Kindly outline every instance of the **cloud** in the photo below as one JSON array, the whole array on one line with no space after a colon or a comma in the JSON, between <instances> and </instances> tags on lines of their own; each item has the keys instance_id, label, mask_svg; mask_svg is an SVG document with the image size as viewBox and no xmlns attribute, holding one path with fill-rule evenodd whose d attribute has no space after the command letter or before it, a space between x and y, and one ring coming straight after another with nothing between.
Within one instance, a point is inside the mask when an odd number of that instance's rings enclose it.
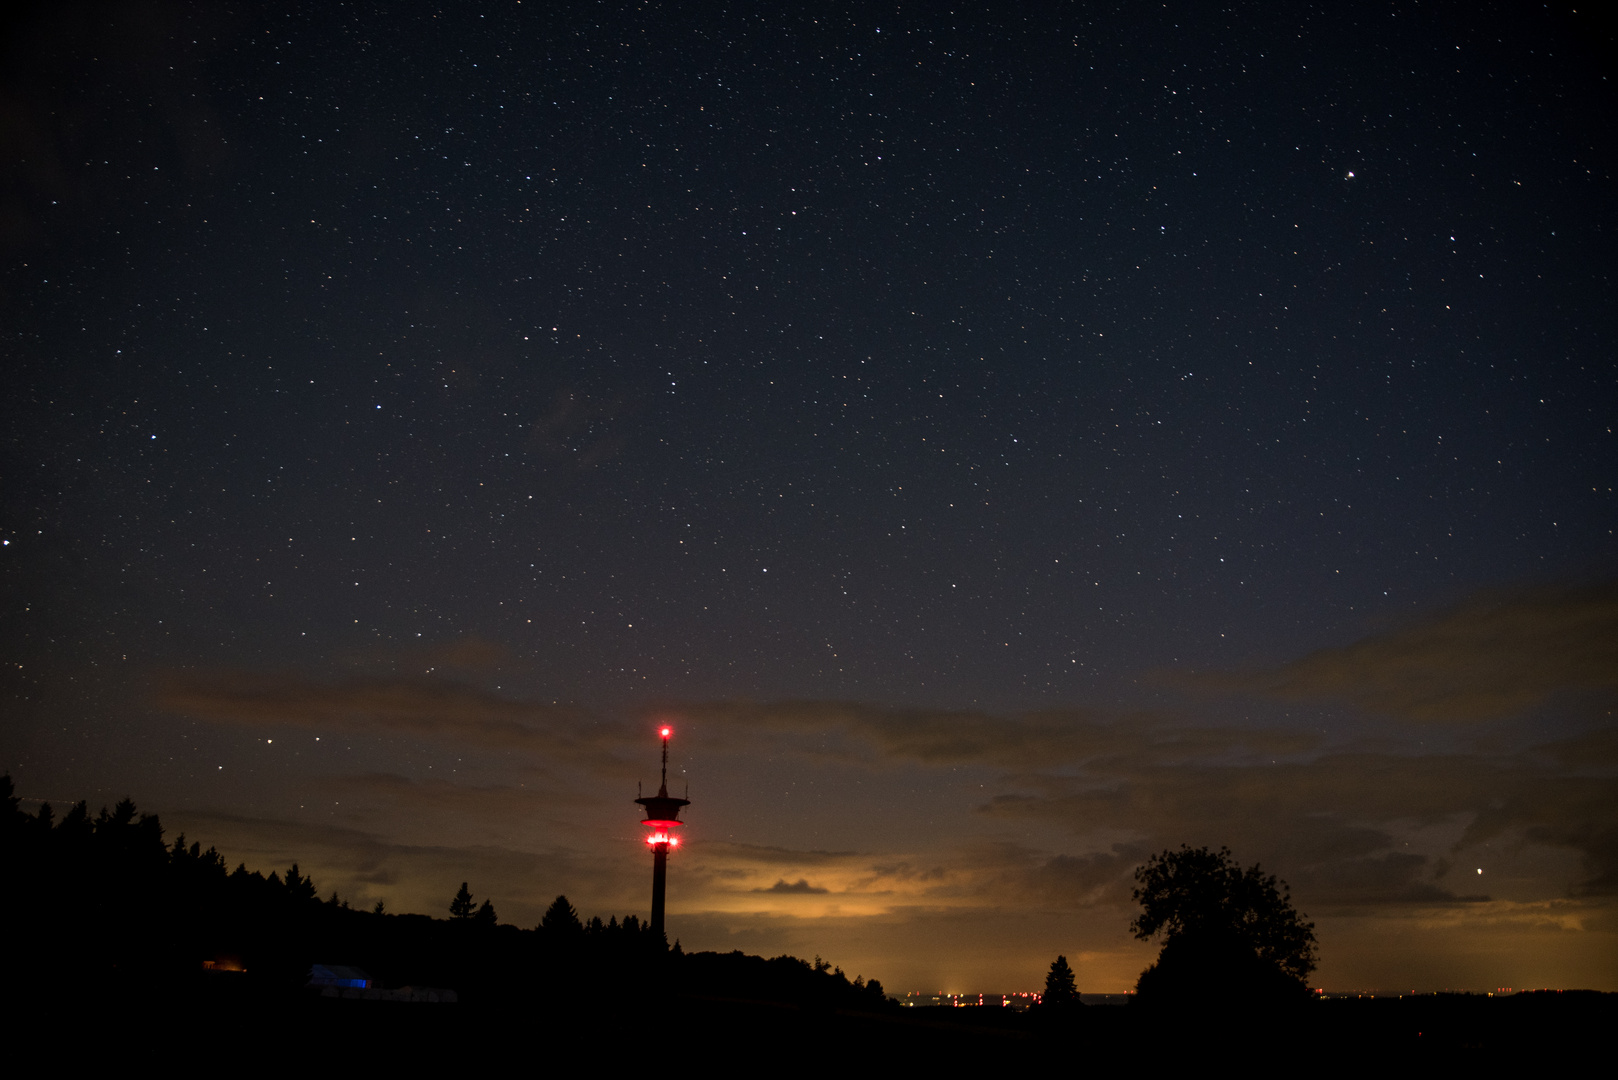
<instances>
[{"instance_id":1,"label":"cloud","mask_svg":"<svg viewBox=\"0 0 1618 1080\"><path fill-rule=\"evenodd\" d=\"M1467 850L1500 839L1525 840L1578 853L1585 877L1570 886L1576 894L1605 895L1618 891L1618 787L1609 776L1580 775L1541 763L1551 755L1532 748L1512 755L1335 752L1300 761L1220 764L1201 763L1156 764L1122 756L1090 763L1079 775L1038 777L1036 790L1000 793L979 806L980 813L994 819L1074 823L1076 831L1109 830L1139 836L1152 848L1182 843L1232 846L1242 858L1285 867L1294 885L1328 903L1406 902L1414 895L1424 863L1409 853L1391 852L1396 836L1424 828L1449 829L1451 851Z\"/></svg>"},{"instance_id":2,"label":"cloud","mask_svg":"<svg viewBox=\"0 0 1618 1080\"><path fill-rule=\"evenodd\" d=\"M828 865L866 857L859 853L851 851L836 852L832 851L791 849L782 847L718 842L707 845L707 850L723 854L728 860L773 865Z\"/></svg>"},{"instance_id":3,"label":"cloud","mask_svg":"<svg viewBox=\"0 0 1618 1080\"><path fill-rule=\"evenodd\" d=\"M1515 833L1532 842L1579 852L1586 877L1572 886L1575 896L1618 896L1618 783L1609 775L1562 775L1547 776L1543 782L1499 788L1469 825L1459 847L1473 847Z\"/></svg>"},{"instance_id":4,"label":"cloud","mask_svg":"<svg viewBox=\"0 0 1618 1080\"><path fill-rule=\"evenodd\" d=\"M1109 850L1078 854L1052 853L1007 840L976 840L936 854L918 865L907 862L873 866L873 877L860 885L867 888L879 883L890 882L915 901L959 903L977 906L1013 903L1053 910L1072 910L1100 905L1128 904L1128 883L1131 871L1145 859L1149 850L1137 844L1113 844Z\"/></svg>"},{"instance_id":5,"label":"cloud","mask_svg":"<svg viewBox=\"0 0 1618 1080\"><path fill-rule=\"evenodd\" d=\"M453 814L494 823L517 821L562 807L594 804L598 800L549 782L530 786L519 784L466 784L440 778L411 778L391 773L375 772L357 775L325 777L313 782L318 788L341 794L346 799L369 797L386 803L398 810L434 815Z\"/></svg>"},{"instance_id":6,"label":"cloud","mask_svg":"<svg viewBox=\"0 0 1618 1080\"><path fill-rule=\"evenodd\" d=\"M1240 750L1273 754L1295 754L1318 744L1318 737L1305 733L1204 728L1172 724L1165 718L1137 712L1123 716L1080 708L1001 715L975 710L936 710L886 707L857 701L725 701L662 705L658 714L676 713L709 728L757 736L812 737L802 752L819 757L849 760L909 761L934 766L973 764L1020 769L1048 768L1106 755L1150 755L1164 760L1224 754Z\"/></svg>"},{"instance_id":7,"label":"cloud","mask_svg":"<svg viewBox=\"0 0 1618 1080\"><path fill-rule=\"evenodd\" d=\"M505 646L474 634L458 640L425 648L418 654L429 663L469 671L488 671L510 661L511 653Z\"/></svg>"},{"instance_id":8,"label":"cloud","mask_svg":"<svg viewBox=\"0 0 1618 1080\"><path fill-rule=\"evenodd\" d=\"M470 634L451 641L434 642L408 647L370 645L340 652L335 659L347 662L355 670L383 671L394 672L402 668L424 674L440 669L476 674L493 672L512 662L513 656L505 645L477 634Z\"/></svg>"},{"instance_id":9,"label":"cloud","mask_svg":"<svg viewBox=\"0 0 1618 1080\"><path fill-rule=\"evenodd\" d=\"M1591 694L1601 707L1611 710L1618 687L1618 581L1599 584L1482 594L1457 607L1345 647L1321 650L1272 671L1252 673L1213 673L1197 676L1195 682L1218 689L1256 692L1292 699L1333 698L1416 722L1457 722L1492 719L1524 713L1562 692Z\"/></svg>"},{"instance_id":10,"label":"cloud","mask_svg":"<svg viewBox=\"0 0 1618 1080\"><path fill-rule=\"evenodd\" d=\"M827 894L830 890L823 887L812 886L806 879L800 878L797 882L789 884L783 879L778 879L774 885L768 888L757 888L751 891L762 893L805 895L814 894Z\"/></svg>"},{"instance_id":11,"label":"cloud","mask_svg":"<svg viewBox=\"0 0 1618 1080\"><path fill-rule=\"evenodd\" d=\"M480 688L448 680L362 679L317 684L298 676L239 672L222 672L205 675L171 674L160 679L153 698L160 709L215 723L250 725L283 725L319 730L342 730L448 740L489 749L525 751L548 758L605 765L607 749L622 744L623 730L579 708L500 697Z\"/></svg>"}]
</instances>

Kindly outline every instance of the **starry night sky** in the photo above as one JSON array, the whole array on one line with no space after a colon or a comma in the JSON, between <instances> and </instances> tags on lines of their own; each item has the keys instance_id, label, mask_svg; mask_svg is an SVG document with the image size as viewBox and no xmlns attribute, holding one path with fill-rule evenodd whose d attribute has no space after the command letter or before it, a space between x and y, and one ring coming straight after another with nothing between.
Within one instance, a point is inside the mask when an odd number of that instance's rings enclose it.
<instances>
[{"instance_id":1,"label":"starry night sky","mask_svg":"<svg viewBox=\"0 0 1618 1080\"><path fill-rule=\"evenodd\" d=\"M677 778L692 785L689 836L671 871L670 932L687 947L818 953L898 989L1027 989L1065 951L1086 990L1124 990L1151 955L1127 937L1129 870L1153 849L1217 843L1284 876L1321 931L1323 986L1618 986L1618 594L1613 29L1586 12L1527 4L755 6L500 3L451 5L58 4L9 15L0 74L1 539L5 702L0 755L30 807L132 796L169 826L265 871L295 859L354 901L440 914L461 879L522 925L562 891L588 914L645 908L633 784L656 779L654 721L673 722Z\"/></svg>"}]
</instances>

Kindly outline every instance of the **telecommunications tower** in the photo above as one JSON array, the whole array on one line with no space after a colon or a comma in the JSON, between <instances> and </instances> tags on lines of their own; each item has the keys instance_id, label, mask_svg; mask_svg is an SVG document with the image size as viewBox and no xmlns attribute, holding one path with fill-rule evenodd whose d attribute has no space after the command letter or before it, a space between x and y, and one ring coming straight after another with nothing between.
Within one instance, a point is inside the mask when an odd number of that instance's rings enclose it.
<instances>
[{"instance_id":1,"label":"telecommunications tower","mask_svg":"<svg viewBox=\"0 0 1618 1080\"><path fill-rule=\"evenodd\" d=\"M657 796L637 798L636 802L643 807L646 815L642 823L650 829L645 841L651 846L654 856L654 865L651 916L651 929L661 939L664 935L667 860L670 848L678 846L680 841L674 831L683 824L678 819L679 810L690 803L688 799L671 797L667 789L668 748L671 728L665 724L659 730L662 742L662 779Z\"/></svg>"}]
</instances>

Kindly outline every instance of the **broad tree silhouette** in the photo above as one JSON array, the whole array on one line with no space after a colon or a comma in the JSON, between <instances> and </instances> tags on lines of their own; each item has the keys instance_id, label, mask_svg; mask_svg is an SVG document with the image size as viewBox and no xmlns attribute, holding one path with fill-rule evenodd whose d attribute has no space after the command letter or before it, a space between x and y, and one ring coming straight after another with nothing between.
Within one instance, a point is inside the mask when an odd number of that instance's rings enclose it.
<instances>
[{"instance_id":1,"label":"broad tree silhouette","mask_svg":"<svg viewBox=\"0 0 1618 1080\"><path fill-rule=\"evenodd\" d=\"M1316 965L1314 927L1294 910L1286 884L1256 865L1243 869L1225 847L1217 850L1184 846L1152 856L1134 872L1137 885L1132 894L1143 910L1131 924L1133 934L1144 941L1161 934L1165 943L1157 961L1143 972L1136 987L1141 1003L1181 1004L1212 1003L1217 994L1223 1001L1276 1002L1303 1000L1307 995L1306 978Z\"/></svg>"}]
</instances>

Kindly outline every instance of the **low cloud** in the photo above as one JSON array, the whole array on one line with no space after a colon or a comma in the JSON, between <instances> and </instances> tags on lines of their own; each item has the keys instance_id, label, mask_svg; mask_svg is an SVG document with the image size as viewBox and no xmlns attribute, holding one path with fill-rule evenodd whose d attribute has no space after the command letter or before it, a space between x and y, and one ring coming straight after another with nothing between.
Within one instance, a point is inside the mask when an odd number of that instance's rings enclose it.
<instances>
[{"instance_id":1,"label":"low cloud","mask_svg":"<svg viewBox=\"0 0 1618 1080\"><path fill-rule=\"evenodd\" d=\"M595 800L549 783L530 786L519 784L467 784L439 778L413 778L391 773L374 772L356 775L328 777L315 781L316 787L341 794L345 799L368 797L411 812L436 815L453 814L495 822L519 820L562 807L594 804Z\"/></svg>"},{"instance_id":2,"label":"low cloud","mask_svg":"<svg viewBox=\"0 0 1618 1080\"><path fill-rule=\"evenodd\" d=\"M426 679L355 679L337 682L314 682L298 676L240 672L221 672L205 675L171 674L158 680L154 704L166 711L218 724L291 726L324 731L353 731L453 741L487 749L524 751L549 758L604 765L608 749L622 744L623 730L582 709L503 697L464 683Z\"/></svg>"},{"instance_id":3,"label":"low cloud","mask_svg":"<svg viewBox=\"0 0 1618 1080\"><path fill-rule=\"evenodd\" d=\"M1150 846L1228 844L1243 857L1285 869L1294 884L1328 902L1407 902L1427 872L1420 854L1392 851L1399 833L1451 825L1450 850L1465 851L1495 842L1531 842L1576 852L1585 876L1569 886L1576 895L1607 895L1618 891L1618 790L1609 776L1582 776L1539 764L1550 755L1531 749L1514 755L1449 754L1329 753L1310 760L1275 763L1146 765L1127 758L1089 763L1079 775L1041 777L1037 791L1000 793L979 806L980 813L994 819L1075 823L1079 831L1112 830L1143 835ZM1456 896L1434 893L1429 899L1456 900Z\"/></svg>"},{"instance_id":4,"label":"low cloud","mask_svg":"<svg viewBox=\"0 0 1618 1080\"><path fill-rule=\"evenodd\" d=\"M811 737L812 743L801 748L807 755L840 760L908 761L931 766L966 764L1016 769L1044 769L1108 755L1128 754L1172 761L1238 752L1294 754L1318 745L1318 737L1305 733L1188 727L1145 712L1121 716L1091 709L1044 710L1003 716L978 710L938 710L895 708L850 701L725 701L664 705L658 714L675 713L700 726L761 737Z\"/></svg>"},{"instance_id":5,"label":"low cloud","mask_svg":"<svg viewBox=\"0 0 1618 1080\"><path fill-rule=\"evenodd\" d=\"M1415 722L1457 722L1487 720L1521 714L1562 693L1587 694L1610 715L1618 690L1618 581L1593 585L1482 594L1452 609L1341 648L1323 649L1269 672L1200 674L1195 681L1218 689L1255 692L1291 699L1336 699Z\"/></svg>"},{"instance_id":6,"label":"low cloud","mask_svg":"<svg viewBox=\"0 0 1618 1080\"><path fill-rule=\"evenodd\" d=\"M849 851L806 850L772 846L720 842L708 845L707 850L723 854L727 860L755 864L780 865L822 865L846 863L850 860L864 858L860 853Z\"/></svg>"},{"instance_id":7,"label":"low cloud","mask_svg":"<svg viewBox=\"0 0 1618 1080\"><path fill-rule=\"evenodd\" d=\"M420 657L431 664L469 671L489 671L511 661L511 654L505 646L476 635L471 635L456 641L441 644L421 650Z\"/></svg>"},{"instance_id":8,"label":"low cloud","mask_svg":"<svg viewBox=\"0 0 1618 1080\"><path fill-rule=\"evenodd\" d=\"M790 884L783 879L778 879L774 885L768 888L756 888L753 892L762 893L804 895L817 895L829 893L829 889L812 885L805 879L801 878L796 882Z\"/></svg>"}]
</instances>

